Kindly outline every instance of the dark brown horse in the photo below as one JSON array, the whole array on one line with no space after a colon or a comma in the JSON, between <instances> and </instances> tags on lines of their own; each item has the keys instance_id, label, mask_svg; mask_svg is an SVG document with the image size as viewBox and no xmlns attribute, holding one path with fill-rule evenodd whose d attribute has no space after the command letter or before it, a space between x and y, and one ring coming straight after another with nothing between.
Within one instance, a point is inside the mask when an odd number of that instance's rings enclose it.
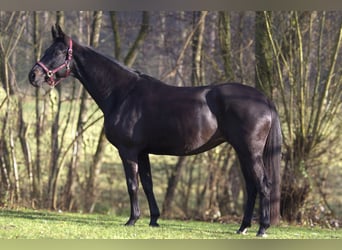
<instances>
[{"instance_id":1,"label":"dark brown horse","mask_svg":"<svg viewBox=\"0 0 342 250\"><path fill-rule=\"evenodd\" d=\"M29 81L35 86L40 86L44 83L54 86L62 79L70 75L78 79L84 86L104 113L104 125L107 138L118 150L123 163L131 207L131 213L126 225L134 225L140 215L138 200L138 175L146 194L150 210L150 226L158 226L157 221L160 215L153 191L152 178L149 159L149 154L170 155L182 156L196 154L206 151L224 142L230 143L237 153L245 180L248 197L241 226L237 233L245 233L250 224L257 194L260 199L260 227L257 235L263 236L267 228L279 220L281 140L281 130L278 115L273 103L257 90L241 84L231 83L199 87L176 87L168 85L154 78L132 70L90 48L79 44L63 33L60 26L52 27L53 44L47 49L39 62L35 64L29 74Z\"/></svg>"}]
</instances>

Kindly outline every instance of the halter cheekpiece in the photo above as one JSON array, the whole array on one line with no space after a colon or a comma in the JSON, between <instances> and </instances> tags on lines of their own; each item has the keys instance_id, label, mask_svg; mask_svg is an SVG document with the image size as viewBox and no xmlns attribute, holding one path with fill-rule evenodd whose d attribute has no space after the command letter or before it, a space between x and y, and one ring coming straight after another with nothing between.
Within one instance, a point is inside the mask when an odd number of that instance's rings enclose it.
<instances>
[{"instance_id":1,"label":"halter cheekpiece","mask_svg":"<svg viewBox=\"0 0 342 250\"><path fill-rule=\"evenodd\" d=\"M46 73L47 78L47 82L51 87L55 87L60 81L66 78L70 75L71 71L70 67L70 63L72 59L72 55L73 51L72 46L72 39L70 39L69 42L69 47L67 53L67 57L64 63L59 66L56 68L51 70L45 65L41 62L39 61L35 64L38 64ZM64 68L66 69L66 73L64 77L60 78L57 82L54 76L57 72L63 69Z\"/></svg>"}]
</instances>

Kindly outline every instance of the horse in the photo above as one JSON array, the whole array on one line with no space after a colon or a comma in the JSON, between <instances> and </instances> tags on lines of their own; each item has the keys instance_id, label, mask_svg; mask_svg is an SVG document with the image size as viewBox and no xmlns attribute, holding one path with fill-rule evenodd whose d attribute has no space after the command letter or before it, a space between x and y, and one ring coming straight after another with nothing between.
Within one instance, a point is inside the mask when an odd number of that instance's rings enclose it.
<instances>
[{"instance_id":1,"label":"horse","mask_svg":"<svg viewBox=\"0 0 342 250\"><path fill-rule=\"evenodd\" d=\"M247 196L242 222L236 233L245 234L251 225L254 206L258 194L260 203L258 236L265 236L270 225L277 224L280 218L280 169L282 136L279 118L275 105L262 93L255 88L239 83L226 83L195 87L181 87L169 85L153 77L127 67L110 57L102 54L88 46L81 45L63 32L59 24L51 28L53 42L27 75L32 86L38 87L46 83L53 87L69 75L79 80L104 114L104 126L106 137L111 144L116 147L123 164L130 201L130 216L125 226L134 225L141 215L138 200L139 177L149 205L150 217L150 226L160 226L157 222L160 213L154 194L149 154L183 156L198 154L211 149L225 142L231 144L237 154L245 182Z\"/></svg>"}]
</instances>

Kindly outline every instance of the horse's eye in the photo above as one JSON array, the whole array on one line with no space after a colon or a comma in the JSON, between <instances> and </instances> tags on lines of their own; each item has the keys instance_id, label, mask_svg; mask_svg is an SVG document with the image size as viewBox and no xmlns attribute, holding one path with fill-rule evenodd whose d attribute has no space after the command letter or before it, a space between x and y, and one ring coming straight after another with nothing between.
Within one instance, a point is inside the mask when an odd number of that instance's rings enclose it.
<instances>
[{"instance_id":1,"label":"horse's eye","mask_svg":"<svg viewBox=\"0 0 342 250\"><path fill-rule=\"evenodd\" d=\"M55 50L53 54L54 57L56 57L60 56L63 52L59 50Z\"/></svg>"}]
</instances>

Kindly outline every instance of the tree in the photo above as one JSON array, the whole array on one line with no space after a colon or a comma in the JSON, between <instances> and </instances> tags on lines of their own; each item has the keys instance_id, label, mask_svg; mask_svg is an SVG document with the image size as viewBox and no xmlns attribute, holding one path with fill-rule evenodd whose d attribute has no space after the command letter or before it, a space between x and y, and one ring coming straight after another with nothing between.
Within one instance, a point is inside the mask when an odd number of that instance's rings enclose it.
<instances>
[{"instance_id":1,"label":"tree","mask_svg":"<svg viewBox=\"0 0 342 250\"><path fill-rule=\"evenodd\" d=\"M9 197L10 202L20 202L21 198L20 187L20 182L18 164L17 154L15 150L16 124L16 114L21 110L22 104L19 98L18 106L15 94L17 86L16 76L13 72L13 59L15 62L15 53L20 39L23 33L25 27L24 22L28 14L25 11L8 13L1 11L0 13L3 18L0 27L0 58L2 59L0 62L0 80L6 96L1 105L5 110L5 115L2 127L2 137L0 141L2 151L0 156L1 172L1 178L5 184L2 188L6 191L2 195L1 200L5 199ZM22 116L18 120L23 121ZM21 111L18 116L22 115Z\"/></svg>"},{"instance_id":2,"label":"tree","mask_svg":"<svg viewBox=\"0 0 342 250\"><path fill-rule=\"evenodd\" d=\"M60 116L62 101L62 89L61 85L56 87L57 92L56 99L52 104L57 105L56 110L51 128L51 154L49 183L48 184L48 203L49 208L56 210L57 208L57 187L59 174L61 168L59 164L59 160L61 149L59 143L60 139L59 138L59 130L61 129L60 124ZM62 26L64 25L64 11L56 11L56 23Z\"/></svg>"},{"instance_id":3,"label":"tree","mask_svg":"<svg viewBox=\"0 0 342 250\"><path fill-rule=\"evenodd\" d=\"M268 38L260 45L264 51L272 50L273 57L264 58L270 72L274 72L272 81L267 82L268 77L260 79L264 90L277 102L279 111L283 113L284 150L283 154L285 164L283 174L281 206L281 214L287 221L302 220L301 210L305 205L311 192L320 182L316 181L317 172L328 160L321 157L323 152L328 152L329 142L338 139L341 133L341 126L336 125L336 118L340 111L342 103L341 81L342 69L338 66L341 62L342 20L337 13L292 11L280 13L274 16L267 12L263 13L264 17L259 16ZM334 20L334 27L331 27L332 23L327 20L327 16ZM328 35L329 39L324 39Z\"/></svg>"},{"instance_id":4,"label":"tree","mask_svg":"<svg viewBox=\"0 0 342 250\"><path fill-rule=\"evenodd\" d=\"M272 74L273 64L273 55L272 50L266 30L266 25L264 12L257 10L255 18L255 53L256 63L255 61L256 69L256 74L255 84L257 88L262 90L269 94L272 92L269 88L271 88L273 84ZM267 16L268 14L271 18L272 12L267 12Z\"/></svg>"},{"instance_id":5,"label":"tree","mask_svg":"<svg viewBox=\"0 0 342 250\"><path fill-rule=\"evenodd\" d=\"M219 14L219 21L218 25L219 29L219 36L220 46L222 54L222 58L224 63L224 67L225 77L227 81L231 81L234 79L234 75L232 67L231 44L231 38L230 21L230 17L228 12L224 11L220 11Z\"/></svg>"},{"instance_id":6,"label":"tree","mask_svg":"<svg viewBox=\"0 0 342 250\"><path fill-rule=\"evenodd\" d=\"M39 89L35 89L35 114L36 118L35 127L35 134L36 136L35 141L36 145L35 158L35 162L33 162L32 171L33 187L32 203L33 207L35 207L37 202L41 203L42 191L41 171L42 157L41 148L42 150L42 127L44 114L41 107L40 103L40 99L41 95ZM34 52L33 56L35 61L39 61L41 50L42 40L39 34L39 21L40 19L38 13L35 11L33 14L33 48Z\"/></svg>"}]
</instances>

